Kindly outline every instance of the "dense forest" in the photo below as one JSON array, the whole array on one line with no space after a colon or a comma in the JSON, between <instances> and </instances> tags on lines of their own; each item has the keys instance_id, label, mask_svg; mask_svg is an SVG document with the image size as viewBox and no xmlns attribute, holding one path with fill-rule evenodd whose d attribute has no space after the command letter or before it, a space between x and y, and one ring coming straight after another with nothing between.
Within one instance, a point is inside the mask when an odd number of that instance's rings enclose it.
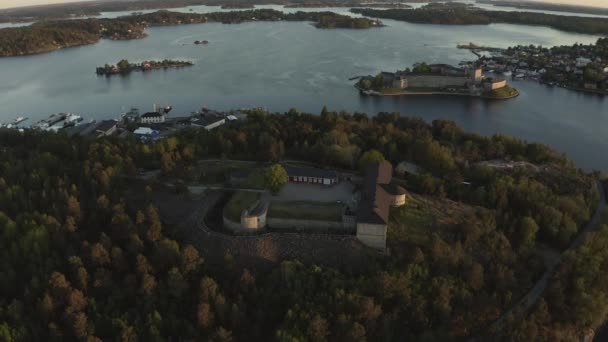
<instances>
[{"instance_id":1,"label":"dense forest","mask_svg":"<svg viewBox=\"0 0 608 342\"><path fill-rule=\"evenodd\" d=\"M601 229L591 233L586 238L583 246L573 253L568 254L565 261L549 281L549 285L543 297L524 320L519 322L514 322L500 334L502 341L568 341L581 340L597 333L597 329L603 324L608 316L608 289L606 285L608 281L608 252L606 248L608 241L608 215L605 215ZM603 336L595 339L597 341L605 341L607 331L604 326Z\"/></svg>"},{"instance_id":2,"label":"dense forest","mask_svg":"<svg viewBox=\"0 0 608 342\"><path fill-rule=\"evenodd\" d=\"M426 122L384 112L372 118L364 114L335 113L324 109L320 116L291 111L281 115L252 110L247 120L210 131L193 129L157 142L110 138L85 140L51 132L0 130L0 278L0 341L117 340L125 341L198 340L228 341L235 340L323 341L408 340L442 341L464 339L481 331L529 288L544 267L534 251L540 244L560 251L588 220L598 195L592 190L596 178L577 169L567 159L544 145L531 144L503 135L488 137L468 133L447 121ZM373 149L394 163L406 160L417 164L423 171L402 180L410 191L433 198L459 201L478 208L448 230L428 235L430 243L418 245L388 240L393 254L388 257L369 255L374 267L362 274L286 260L269 271L242 268L226 253L223 265L208 266L198 250L180 239L180 228L165 224L151 201L142 204L127 201L125 193L134 186L131 180L139 171L160 168L167 177L203 158L232 158L271 161L294 158L331 166L356 170L363 152ZM539 166L534 170L503 172L477 163L495 159L525 161ZM553 293L566 298L573 292L585 290L587 283ZM397 216L388 228L392 237L400 222ZM561 276L567 279L578 276L565 270Z\"/></svg>"},{"instance_id":3,"label":"dense forest","mask_svg":"<svg viewBox=\"0 0 608 342\"><path fill-rule=\"evenodd\" d=\"M547 26L561 31L591 34L608 34L608 18L599 18L568 16L529 12L490 11L473 8L469 6L439 6L431 5L416 9L389 9L385 10L365 8L354 8L350 11L366 16L372 17L405 21L414 23L452 25L487 25L493 23L502 23L524 25Z\"/></svg>"},{"instance_id":4,"label":"dense forest","mask_svg":"<svg viewBox=\"0 0 608 342\"><path fill-rule=\"evenodd\" d=\"M15 56L48 52L67 47L92 44L103 38L117 40L137 39L146 37L144 30L149 26L160 26L217 22L228 24L236 24L248 21L311 21L319 28L345 28L362 29L381 26L380 22L364 18L354 18L330 12L306 12L286 13L269 9L226 12L217 12L201 14L160 11L152 13L127 16L114 19L81 19L38 22L28 26L21 27L0 29L0 57Z\"/></svg>"}]
</instances>

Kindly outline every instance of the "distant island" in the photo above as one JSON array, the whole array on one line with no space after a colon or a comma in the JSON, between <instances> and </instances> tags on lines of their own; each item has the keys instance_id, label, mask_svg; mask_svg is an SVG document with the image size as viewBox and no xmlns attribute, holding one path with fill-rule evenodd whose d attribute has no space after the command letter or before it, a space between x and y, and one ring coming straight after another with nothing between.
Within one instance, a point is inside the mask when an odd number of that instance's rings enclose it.
<instances>
[{"instance_id":1,"label":"distant island","mask_svg":"<svg viewBox=\"0 0 608 342\"><path fill-rule=\"evenodd\" d=\"M599 7L567 4L550 3L546 3L535 1L528 2L509 0L476 0L477 3L493 5L499 7L513 7L521 9L544 10L548 11L577 13L599 15L608 15L608 9Z\"/></svg>"},{"instance_id":2,"label":"distant island","mask_svg":"<svg viewBox=\"0 0 608 342\"><path fill-rule=\"evenodd\" d=\"M529 12L490 11L481 9L468 5L453 3L447 4L430 4L417 9L391 9L383 10L367 8L354 8L349 11L368 17L382 18L424 24L457 25L485 25L497 23L544 26L567 32L572 32L588 34L608 34L608 18L589 17L567 16Z\"/></svg>"},{"instance_id":3,"label":"distant island","mask_svg":"<svg viewBox=\"0 0 608 342\"><path fill-rule=\"evenodd\" d=\"M414 65L413 69L406 68L405 70L394 72L381 72L375 76L362 76L354 86L364 95L381 96L405 96L428 95L442 95L475 97L489 99L508 99L516 97L520 94L516 89L509 86L506 79L485 77L481 68L475 65L465 68L460 68L445 64L433 64L419 63Z\"/></svg>"},{"instance_id":4,"label":"distant island","mask_svg":"<svg viewBox=\"0 0 608 342\"><path fill-rule=\"evenodd\" d=\"M49 52L63 48L93 44L101 39L124 40L146 38L145 27L219 22L226 24L235 24L251 21L309 21L314 23L315 27L326 29L342 28L355 29L365 29L384 26L380 21L366 18L355 18L330 12L306 12L286 13L270 9L206 13L202 14L159 11L153 13L132 15L113 19L80 19L38 22L29 26L0 29L0 57L19 56Z\"/></svg>"},{"instance_id":5,"label":"distant island","mask_svg":"<svg viewBox=\"0 0 608 342\"><path fill-rule=\"evenodd\" d=\"M124 58L115 65L111 65L107 64L101 67L96 67L96 75L123 75L128 74L134 71L144 71L162 69L187 67L195 65L191 62L187 61L166 60L158 61L145 61L141 63L131 63Z\"/></svg>"}]
</instances>

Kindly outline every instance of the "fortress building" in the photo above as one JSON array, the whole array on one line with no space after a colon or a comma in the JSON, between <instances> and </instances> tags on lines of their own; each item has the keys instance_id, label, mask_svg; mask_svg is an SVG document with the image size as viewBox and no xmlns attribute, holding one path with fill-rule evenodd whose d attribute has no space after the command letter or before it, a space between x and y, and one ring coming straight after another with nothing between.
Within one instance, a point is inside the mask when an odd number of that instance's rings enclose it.
<instances>
[{"instance_id":1,"label":"fortress building","mask_svg":"<svg viewBox=\"0 0 608 342\"><path fill-rule=\"evenodd\" d=\"M392 183L392 165L388 162L381 162L368 165L362 187L361 200L357 211L356 226L356 236L362 243L373 248L384 250L386 247L386 238L389 219L390 207L404 205L406 198L406 191L400 186Z\"/></svg>"},{"instance_id":2,"label":"fortress building","mask_svg":"<svg viewBox=\"0 0 608 342\"><path fill-rule=\"evenodd\" d=\"M472 68L464 69L445 64L432 64L421 70L417 70L416 66L413 71L398 71L394 74L386 73L384 81L386 86L403 89L414 88L435 88L458 87L468 87L482 83L483 78L483 73L481 68Z\"/></svg>"}]
</instances>

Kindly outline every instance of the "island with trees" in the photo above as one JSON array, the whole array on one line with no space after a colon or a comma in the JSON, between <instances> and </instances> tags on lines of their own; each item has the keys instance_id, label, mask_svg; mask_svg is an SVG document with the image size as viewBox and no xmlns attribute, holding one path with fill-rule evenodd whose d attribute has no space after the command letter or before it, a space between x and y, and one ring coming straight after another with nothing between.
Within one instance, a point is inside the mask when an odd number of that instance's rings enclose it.
<instances>
[{"instance_id":1,"label":"island with trees","mask_svg":"<svg viewBox=\"0 0 608 342\"><path fill-rule=\"evenodd\" d=\"M558 12L563 12L598 15L608 15L608 9L595 6L588 6L571 4L567 4L547 2L531 1L505 0L476 0L477 3L491 5L499 7L513 7L525 10L538 10Z\"/></svg>"},{"instance_id":2,"label":"island with trees","mask_svg":"<svg viewBox=\"0 0 608 342\"><path fill-rule=\"evenodd\" d=\"M608 18L596 17L589 17L567 16L530 12L491 11L461 4L449 3L451 4L431 4L415 9L389 9L385 10L366 8L354 8L350 11L369 17L389 19L425 24L456 25L485 25L497 23L544 26L567 32L572 32L590 34L608 34Z\"/></svg>"},{"instance_id":3,"label":"island with trees","mask_svg":"<svg viewBox=\"0 0 608 342\"><path fill-rule=\"evenodd\" d=\"M34 130L0 130L0 261L0 339L5 340L202 340L225 341L266 340L396 341L405 340L464 340L483 335L487 327L532 288L547 266L578 237L598 206L597 174L582 171L560 153L544 145L526 142L504 135L484 136L467 132L448 121L427 122L390 113L374 115L323 110L319 115L292 110L285 114L251 110L243 120L211 130L193 128L153 142L107 136L96 140ZM386 160L395 165L405 161L417 165L416 170L397 176L407 190L407 204L391 211L388 235L391 256L369 252L348 238L332 239L329 235L273 234L238 238L205 229L204 212L222 210L208 205L218 194L212 190L191 193L190 184L225 175L231 166L272 165L287 158L356 174L366 160ZM569 253L551 278L548 292L526 319L500 332L506 341L567 340L602 323L598 319L608 308L606 288L608 228L603 224L573 253ZM320 254L324 258L308 259L298 255ZM154 179L140 176L149 173L159 174ZM182 187L170 187L181 179Z\"/></svg>"},{"instance_id":4,"label":"island with trees","mask_svg":"<svg viewBox=\"0 0 608 342\"><path fill-rule=\"evenodd\" d=\"M476 97L493 100L511 99L519 95L518 90L508 85L505 78L484 77L482 68L474 64L466 68L460 68L445 64L438 64L416 63L412 69L408 68L394 72L383 71L374 76L361 76L355 86L362 94L376 96L406 96L439 95Z\"/></svg>"},{"instance_id":5,"label":"island with trees","mask_svg":"<svg viewBox=\"0 0 608 342\"><path fill-rule=\"evenodd\" d=\"M161 26L218 22L229 24L236 24L248 21L312 21L316 27L325 29L342 28L362 29L382 26L381 21L363 18L354 18L330 12L307 12L285 13L269 9L227 12L217 12L201 14L160 11L152 13L131 15L114 19L80 19L39 22L28 26L0 29L0 57L18 56L48 52L63 48L97 43L101 39L124 40L146 38L145 28L151 26Z\"/></svg>"},{"instance_id":6,"label":"island with trees","mask_svg":"<svg viewBox=\"0 0 608 342\"><path fill-rule=\"evenodd\" d=\"M115 65L104 64L106 65L96 68L96 74L109 76L112 75L125 75L135 71L145 71L163 69L188 67L195 65L189 61L170 60L166 59L161 61L154 61L152 60L139 63L130 63L127 59L123 59Z\"/></svg>"}]
</instances>

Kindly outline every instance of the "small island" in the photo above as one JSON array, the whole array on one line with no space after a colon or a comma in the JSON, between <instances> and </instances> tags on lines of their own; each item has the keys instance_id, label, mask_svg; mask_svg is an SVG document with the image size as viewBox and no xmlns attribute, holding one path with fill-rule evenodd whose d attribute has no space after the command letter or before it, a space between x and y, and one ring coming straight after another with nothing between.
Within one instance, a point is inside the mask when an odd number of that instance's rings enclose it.
<instances>
[{"instance_id":1,"label":"small island","mask_svg":"<svg viewBox=\"0 0 608 342\"><path fill-rule=\"evenodd\" d=\"M167 60L167 59L160 61L146 61L139 63L131 63L124 58L115 65L111 65L107 64L101 67L97 67L96 72L97 75L104 75L108 76L113 75L125 75L135 71L145 71L162 69L187 67L195 65L191 62L187 61Z\"/></svg>"},{"instance_id":2,"label":"small island","mask_svg":"<svg viewBox=\"0 0 608 342\"><path fill-rule=\"evenodd\" d=\"M507 85L507 79L485 77L481 68L477 66L473 66L465 68L460 68L445 64L436 64L416 63L412 69L408 68L404 70L393 72L381 72L375 76L361 76L355 86L363 95L380 96L396 96L439 95L462 96L490 99L509 99L519 96L518 90Z\"/></svg>"},{"instance_id":3,"label":"small island","mask_svg":"<svg viewBox=\"0 0 608 342\"><path fill-rule=\"evenodd\" d=\"M608 34L608 18L596 17L569 16L530 12L484 10L467 4L457 3L434 3L415 9L387 9L353 8L349 11L371 18L389 19L420 24L451 25L486 25L498 23L521 25L543 26L567 32L603 35Z\"/></svg>"}]
</instances>

